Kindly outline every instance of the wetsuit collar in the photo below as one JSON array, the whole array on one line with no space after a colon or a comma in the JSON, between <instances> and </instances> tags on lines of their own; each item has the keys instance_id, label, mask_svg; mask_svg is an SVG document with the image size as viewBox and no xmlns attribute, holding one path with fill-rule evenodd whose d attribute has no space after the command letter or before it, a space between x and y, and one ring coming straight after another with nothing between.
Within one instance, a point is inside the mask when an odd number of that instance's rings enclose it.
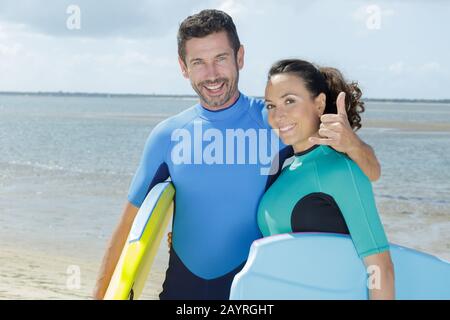
<instances>
[{"instance_id":1,"label":"wetsuit collar","mask_svg":"<svg viewBox=\"0 0 450 320\"><path fill-rule=\"evenodd\" d=\"M195 106L198 113L201 118L212 121L217 120L222 120L230 118L234 115L242 113L246 110L245 105L245 96L239 91L239 96L235 103L225 109L214 111L209 110L204 107L199 103Z\"/></svg>"},{"instance_id":2,"label":"wetsuit collar","mask_svg":"<svg viewBox=\"0 0 450 320\"><path fill-rule=\"evenodd\" d=\"M297 157L299 157L307 154L319 147L321 145L313 145L313 146L303 151L295 153L293 154Z\"/></svg>"},{"instance_id":3,"label":"wetsuit collar","mask_svg":"<svg viewBox=\"0 0 450 320\"><path fill-rule=\"evenodd\" d=\"M324 145L315 145L304 151L297 153L293 154L295 155L295 162L302 162L308 160L313 159L321 154L326 154L330 153L332 149L328 146Z\"/></svg>"}]
</instances>

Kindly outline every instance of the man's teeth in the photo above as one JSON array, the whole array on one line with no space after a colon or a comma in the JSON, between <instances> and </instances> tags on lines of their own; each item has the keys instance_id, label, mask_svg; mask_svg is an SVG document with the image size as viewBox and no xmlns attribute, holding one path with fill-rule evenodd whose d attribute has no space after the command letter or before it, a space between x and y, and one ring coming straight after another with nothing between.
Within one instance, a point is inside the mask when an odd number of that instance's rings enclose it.
<instances>
[{"instance_id":1,"label":"man's teeth","mask_svg":"<svg viewBox=\"0 0 450 320\"><path fill-rule=\"evenodd\" d=\"M285 132L290 130L291 129L296 125L294 124L291 125L283 127L281 127L278 129L282 132Z\"/></svg>"},{"instance_id":2,"label":"man's teeth","mask_svg":"<svg viewBox=\"0 0 450 320\"><path fill-rule=\"evenodd\" d=\"M204 86L209 90L215 90L219 89L222 85L224 83L221 83L215 86Z\"/></svg>"}]
</instances>

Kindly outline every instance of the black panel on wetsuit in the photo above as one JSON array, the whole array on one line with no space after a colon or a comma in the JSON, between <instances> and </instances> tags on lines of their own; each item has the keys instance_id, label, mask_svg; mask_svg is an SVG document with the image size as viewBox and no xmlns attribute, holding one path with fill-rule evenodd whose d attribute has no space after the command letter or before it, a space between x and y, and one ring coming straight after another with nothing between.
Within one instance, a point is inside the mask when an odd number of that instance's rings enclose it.
<instances>
[{"instance_id":1,"label":"black panel on wetsuit","mask_svg":"<svg viewBox=\"0 0 450 320\"><path fill-rule=\"evenodd\" d=\"M311 193L298 201L293 209L291 217L291 226L293 232L324 232L345 234L349 234L348 228L341 211L334 199L330 195L323 193Z\"/></svg>"}]
</instances>

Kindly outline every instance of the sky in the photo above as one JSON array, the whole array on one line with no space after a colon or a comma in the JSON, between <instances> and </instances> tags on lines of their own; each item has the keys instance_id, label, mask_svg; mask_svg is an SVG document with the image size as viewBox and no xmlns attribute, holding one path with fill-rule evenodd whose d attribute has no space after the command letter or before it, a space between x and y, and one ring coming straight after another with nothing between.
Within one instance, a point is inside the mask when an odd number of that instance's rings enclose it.
<instances>
[{"instance_id":1,"label":"sky","mask_svg":"<svg viewBox=\"0 0 450 320\"><path fill-rule=\"evenodd\" d=\"M224 10L232 16L245 49L245 65L240 74L239 89L248 95L263 96L267 71L276 60L286 58L301 58L323 66L331 66L340 69L348 80L358 81L366 98L450 99L450 0L383 0L375 1L353 0L319 0L313 1L291 0L199 0L193 1L171 0L0 0L0 91L50 91L161 94L195 94L188 81L182 77L177 59L176 35L179 24L184 18L203 9L212 8Z\"/></svg>"}]
</instances>

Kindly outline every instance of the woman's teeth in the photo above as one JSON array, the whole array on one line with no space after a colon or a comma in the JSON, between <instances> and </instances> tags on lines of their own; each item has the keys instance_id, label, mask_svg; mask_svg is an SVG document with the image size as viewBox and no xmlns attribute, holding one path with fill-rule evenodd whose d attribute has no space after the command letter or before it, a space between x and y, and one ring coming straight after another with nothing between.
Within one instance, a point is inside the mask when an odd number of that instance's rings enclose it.
<instances>
[{"instance_id":1,"label":"woman's teeth","mask_svg":"<svg viewBox=\"0 0 450 320\"><path fill-rule=\"evenodd\" d=\"M291 124L293 125L290 125L282 127L279 128L280 132L284 132L283 133L288 131L295 127L295 124Z\"/></svg>"}]
</instances>

